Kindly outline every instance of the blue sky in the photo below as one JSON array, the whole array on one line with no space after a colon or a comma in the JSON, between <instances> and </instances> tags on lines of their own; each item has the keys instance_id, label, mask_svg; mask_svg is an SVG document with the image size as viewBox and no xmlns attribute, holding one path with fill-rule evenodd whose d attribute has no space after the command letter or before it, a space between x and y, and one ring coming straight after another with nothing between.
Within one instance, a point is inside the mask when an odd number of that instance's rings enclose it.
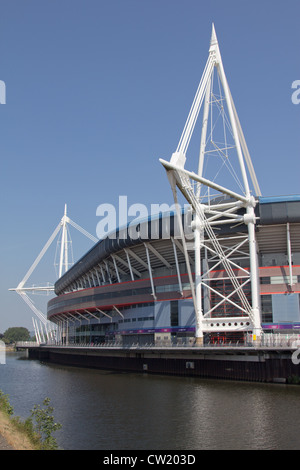
<instances>
[{"instance_id":1,"label":"blue sky","mask_svg":"<svg viewBox=\"0 0 300 470\"><path fill-rule=\"evenodd\" d=\"M299 30L300 0L251 0L183 0L1 0L0 33L0 79L6 83L6 105L0 105L1 136L0 141L1 240L0 285L1 290L0 333L12 326L24 326L32 330L32 312L14 292L8 292L8 288L16 286L25 274L63 215L64 203L68 204L69 217L96 236L96 208L103 203L117 204L119 195L127 195L129 204L172 202L169 186L159 158L169 159L178 142L207 58L212 21L215 25L225 69L263 195L300 194L300 106L291 103L292 81L300 79ZM53 261L55 250L54 246L31 282L55 281ZM92 244L82 236L72 232L75 259L80 257ZM39 298L38 306L45 311L47 298Z\"/></svg>"}]
</instances>

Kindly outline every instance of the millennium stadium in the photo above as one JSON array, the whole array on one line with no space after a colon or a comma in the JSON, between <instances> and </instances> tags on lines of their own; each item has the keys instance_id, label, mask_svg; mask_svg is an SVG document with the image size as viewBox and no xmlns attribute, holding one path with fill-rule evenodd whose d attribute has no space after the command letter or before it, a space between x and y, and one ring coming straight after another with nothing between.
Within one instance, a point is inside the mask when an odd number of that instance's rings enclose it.
<instances>
[{"instance_id":1,"label":"millennium stadium","mask_svg":"<svg viewBox=\"0 0 300 470\"><path fill-rule=\"evenodd\" d=\"M106 344L111 341L126 346L135 345L166 345L179 344L203 346L207 343L249 342L259 344L274 332L294 334L300 326L300 196L263 197L261 192L225 73L215 30L213 25L207 62L176 150L169 161L160 159L159 169L166 173L166 186L173 199L172 209L131 222L106 234L76 263L59 278L55 285L56 297L48 302L47 317L50 322L56 324L59 342L69 344L75 343ZM201 121L196 162L192 157L197 120Z\"/></svg>"},{"instance_id":2,"label":"millennium stadium","mask_svg":"<svg viewBox=\"0 0 300 470\"><path fill-rule=\"evenodd\" d=\"M54 286L55 297L48 302L46 323L55 331L55 343L62 345L88 344L92 346L114 344L126 347L149 345L166 347L178 345L203 347L208 344L238 344L265 345L274 333L286 338L290 335L299 338L300 318L300 195L266 197L262 195L225 73L215 29L213 25L208 57L197 91L176 149L169 160L159 159L157 171L165 173L166 193L171 200L167 211L160 210L99 235L93 247L71 267L68 262L68 246L66 232L66 212L62 222L61 255L59 277ZM29 303L24 285L32 268L15 290Z\"/></svg>"},{"instance_id":3,"label":"millennium stadium","mask_svg":"<svg viewBox=\"0 0 300 470\"><path fill-rule=\"evenodd\" d=\"M101 343L116 341L124 345L149 344L193 343L195 339L196 319L191 283L195 284L195 251L188 248L186 257L182 239L176 235L176 214L168 213L152 219L142 221L129 228L139 236L130 238L128 227L100 241L55 283L56 297L48 302L48 319L57 324L65 340L69 343ZM258 220L255 232L258 249L258 272L260 297L261 327L265 332L278 331L289 333L300 327L300 196L288 197L259 198L255 207ZM251 319L242 309L243 299L233 292L232 281L220 262L216 269L211 269L216 263L214 251L204 248L200 251L203 276L202 287L203 319L206 323L206 338L213 341L228 340L240 340L254 331ZM246 223L234 229L225 224L217 226L219 243L225 253L229 253L235 275L240 285L246 284L244 291L247 300L251 298L251 283L247 281L249 277L249 252L246 248L247 232ZM182 214L183 226L190 226L189 219L193 216Z\"/></svg>"}]
</instances>

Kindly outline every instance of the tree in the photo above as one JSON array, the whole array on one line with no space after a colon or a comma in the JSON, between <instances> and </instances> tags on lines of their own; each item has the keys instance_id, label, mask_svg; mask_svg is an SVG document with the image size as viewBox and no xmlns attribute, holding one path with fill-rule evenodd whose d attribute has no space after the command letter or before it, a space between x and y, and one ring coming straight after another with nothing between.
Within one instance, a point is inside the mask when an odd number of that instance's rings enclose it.
<instances>
[{"instance_id":1,"label":"tree","mask_svg":"<svg viewBox=\"0 0 300 470\"><path fill-rule=\"evenodd\" d=\"M5 343L14 343L18 341L29 341L30 339L30 335L29 330L23 327L12 327L7 329L4 333L3 339Z\"/></svg>"},{"instance_id":2,"label":"tree","mask_svg":"<svg viewBox=\"0 0 300 470\"><path fill-rule=\"evenodd\" d=\"M52 433L60 429L62 425L59 423L55 422L53 414L53 407L50 406L50 398L46 397L43 402L44 408L39 405L35 405L31 412L31 420L35 418L36 424L35 429L42 443L43 449L48 450L53 450L57 449L57 445L56 440L53 436Z\"/></svg>"}]
</instances>

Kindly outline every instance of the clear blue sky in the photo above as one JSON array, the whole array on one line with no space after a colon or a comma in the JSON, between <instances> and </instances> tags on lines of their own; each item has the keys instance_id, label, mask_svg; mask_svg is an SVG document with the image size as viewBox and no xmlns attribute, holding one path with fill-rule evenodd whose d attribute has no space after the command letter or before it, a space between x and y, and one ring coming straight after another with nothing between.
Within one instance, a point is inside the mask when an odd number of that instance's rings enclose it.
<instances>
[{"instance_id":1,"label":"clear blue sky","mask_svg":"<svg viewBox=\"0 0 300 470\"><path fill-rule=\"evenodd\" d=\"M0 31L0 79L6 83L6 105L0 105L1 266L0 281L1 290L0 333L12 326L24 326L32 330L32 312L15 293L7 290L19 283L63 215L64 203L68 204L69 216L95 236L97 223L96 208L103 203L117 204L119 195L127 195L129 204L172 202L166 175L158 159L169 159L178 142L207 58L212 21L215 25L225 69L263 195L300 194L300 105L291 104L292 82L300 79L300 4L299 0L209 0L1 0ZM32 282L55 281L53 258L56 249L52 250ZM74 256L79 257L91 246L90 242L73 234ZM42 298L39 307L46 311L46 298Z\"/></svg>"}]
</instances>

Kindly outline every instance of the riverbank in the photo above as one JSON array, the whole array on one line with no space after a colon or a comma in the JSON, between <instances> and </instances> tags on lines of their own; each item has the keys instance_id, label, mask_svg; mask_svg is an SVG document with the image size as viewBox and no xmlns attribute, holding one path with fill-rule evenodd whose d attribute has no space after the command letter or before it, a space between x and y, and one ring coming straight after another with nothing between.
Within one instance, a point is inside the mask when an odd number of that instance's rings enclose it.
<instances>
[{"instance_id":1,"label":"riverbank","mask_svg":"<svg viewBox=\"0 0 300 470\"><path fill-rule=\"evenodd\" d=\"M26 435L25 435L17 429L15 425L10 418L10 417L1 411L0 412L0 450L35 450L34 446L30 442Z\"/></svg>"},{"instance_id":2,"label":"riverbank","mask_svg":"<svg viewBox=\"0 0 300 470\"><path fill-rule=\"evenodd\" d=\"M0 451L5 450L16 450L11 446L10 446L4 437L0 434Z\"/></svg>"}]
</instances>

